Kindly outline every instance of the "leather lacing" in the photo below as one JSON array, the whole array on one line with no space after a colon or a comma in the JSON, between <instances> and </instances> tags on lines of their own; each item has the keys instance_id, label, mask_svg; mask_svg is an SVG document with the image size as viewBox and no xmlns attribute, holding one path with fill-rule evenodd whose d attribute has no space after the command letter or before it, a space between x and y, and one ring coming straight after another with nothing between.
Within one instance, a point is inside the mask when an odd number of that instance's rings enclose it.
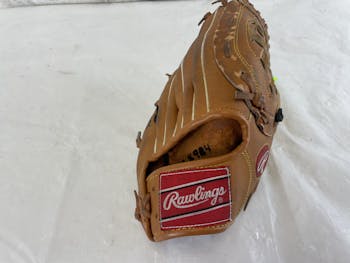
<instances>
[{"instance_id":1,"label":"leather lacing","mask_svg":"<svg viewBox=\"0 0 350 263\"><path fill-rule=\"evenodd\" d=\"M210 12L207 12L199 22L198 25L199 27L205 20L206 22L206 19L212 15ZM226 0L218 0L211 3L213 5L217 3L221 3L223 7L226 7L228 3L228 1Z\"/></svg>"},{"instance_id":2,"label":"leather lacing","mask_svg":"<svg viewBox=\"0 0 350 263\"><path fill-rule=\"evenodd\" d=\"M228 1L226 0L217 0L211 3L212 4L221 3L223 7L224 6L225 7L228 3Z\"/></svg>"},{"instance_id":3,"label":"leather lacing","mask_svg":"<svg viewBox=\"0 0 350 263\"><path fill-rule=\"evenodd\" d=\"M136 140L136 144L137 148L140 148L142 140L141 135L142 134L140 130L137 134Z\"/></svg>"},{"instance_id":4,"label":"leather lacing","mask_svg":"<svg viewBox=\"0 0 350 263\"><path fill-rule=\"evenodd\" d=\"M239 100L243 100L253 115L256 121L256 123L258 127L262 132L263 130L265 125L268 125L273 118L271 114L268 113L265 109L265 98L262 93L257 91L253 82L247 73L243 72L241 72L241 79L247 84L251 91L250 92L241 90L237 90L234 95L235 99Z\"/></svg>"},{"instance_id":5,"label":"leather lacing","mask_svg":"<svg viewBox=\"0 0 350 263\"><path fill-rule=\"evenodd\" d=\"M139 196L136 191L137 190L134 190L135 200L136 198L136 203L135 214L134 214L136 219L141 222L142 218L145 218L150 219L151 215L151 209L150 200L151 198L149 193L148 193L143 197Z\"/></svg>"}]
</instances>

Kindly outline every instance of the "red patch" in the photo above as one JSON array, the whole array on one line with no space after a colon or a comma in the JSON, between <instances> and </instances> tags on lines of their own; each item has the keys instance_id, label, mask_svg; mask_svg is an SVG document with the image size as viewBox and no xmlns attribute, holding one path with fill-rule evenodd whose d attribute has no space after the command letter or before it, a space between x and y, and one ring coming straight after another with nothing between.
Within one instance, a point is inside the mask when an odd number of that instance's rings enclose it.
<instances>
[{"instance_id":1,"label":"red patch","mask_svg":"<svg viewBox=\"0 0 350 263\"><path fill-rule=\"evenodd\" d=\"M202 227L212 225L222 224L231 220L231 199L230 172L228 167L220 167L216 168L209 168L177 171L169 173L162 173L160 176L160 221L162 230L192 227Z\"/></svg>"},{"instance_id":2,"label":"red patch","mask_svg":"<svg viewBox=\"0 0 350 263\"><path fill-rule=\"evenodd\" d=\"M259 177L262 175L266 167L269 157L269 152L270 154L269 148L266 144L260 151L257 158L256 165L256 176Z\"/></svg>"}]
</instances>

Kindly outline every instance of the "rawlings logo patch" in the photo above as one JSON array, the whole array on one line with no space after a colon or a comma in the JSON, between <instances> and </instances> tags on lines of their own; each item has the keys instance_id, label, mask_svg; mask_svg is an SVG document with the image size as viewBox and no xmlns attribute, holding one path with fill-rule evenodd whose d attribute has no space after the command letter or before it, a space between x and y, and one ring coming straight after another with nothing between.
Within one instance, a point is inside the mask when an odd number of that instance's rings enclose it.
<instances>
[{"instance_id":1,"label":"rawlings logo patch","mask_svg":"<svg viewBox=\"0 0 350 263\"><path fill-rule=\"evenodd\" d=\"M210 204L214 206L217 202L219 196L223 196L227 191L224 187L221 187L215 188L211 190L206 191L205 187L199 186L198 186L195 191L196 192L186 195L182 196L181 197L179 193L180 192L174 191L167 195L165 199L163 205L164 210L169 210L173 207L171 206L178 208L183 209L185 208L197 206L201 204L210 200L211 200Z\"/></svg>"},{"instance_id":2,"label":"rawlings logo patch","mask_svg":"<svg viewBox=\"0 0 350 263\"><path fill-rule=\"evenodd\" d=\"M269 157L269 152L270 154L269 148L266 144L260 151L257 158L256 167L256 176L259 177L262 175L267 165L267 164Z\"/></svg>"},{"instance_id":3,"label":"rawlings logo patch","mask_svg":"<svg viewBox=\"0 0 350 263\"><path fill-rule=\"evenodd\" d=\"M228 167L220 167L218 168L211 168L181 171L177 171L169 173L162 173L160 176L160 221L162 230L190 227L200 227L224 223L232 220L231 217L231 202L230 173Z\"/></svg>"}]
</instances>

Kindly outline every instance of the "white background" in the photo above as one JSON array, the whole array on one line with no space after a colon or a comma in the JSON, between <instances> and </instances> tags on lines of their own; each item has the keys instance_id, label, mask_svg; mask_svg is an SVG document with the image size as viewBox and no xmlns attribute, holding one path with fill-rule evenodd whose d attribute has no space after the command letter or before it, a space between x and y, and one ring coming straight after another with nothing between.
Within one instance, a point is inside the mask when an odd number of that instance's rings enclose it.
<instances>
[{"instance_id":1,"label":"white background","mask_svg":"<svg viewBox=\"0 0 350 263\"><path fill-rule=\"evenodd\" d=\"M267 20L271 37L271 64L281 95L286 120L279 126L268 166L257 191L245 212L241 213L232 227L222 234L207 236L181 238L159 243L149 242L140 225L133 217L135 203L132 191L136 188L136 132L144 128L167 79L164 74L175 70L199 30L196 24L208 10L215 10L207 1L142 2L119 4L50 6L0 9L0 263L179 262L349 262L350 254L350 86L350 2L346 0L278 0L252 1Z\"/></svg>"}]
</instances>

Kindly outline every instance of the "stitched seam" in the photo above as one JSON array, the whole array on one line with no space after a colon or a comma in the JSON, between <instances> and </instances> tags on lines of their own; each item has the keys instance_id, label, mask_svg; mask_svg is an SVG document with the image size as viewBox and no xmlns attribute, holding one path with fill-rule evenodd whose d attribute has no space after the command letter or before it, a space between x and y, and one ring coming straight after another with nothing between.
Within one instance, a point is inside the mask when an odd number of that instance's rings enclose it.
<instances>
[{"instance_id":1,"label":"stitched seam","mask_svg":"<svg viewBox=\"0 0 350 263\"><path fill-rule=\"evenodd\" d=\"M226 109L229 109L234 110L238 112L244 116L245 118L245 113L241 110L234 107L226 106L225 107L215 108L210 112L214 112L219 111ZM204 116L205 115L207 114L202 114L200 117Z\"/></svg>"},{"instance_id":2,"label":"stitched seam","mask_svg":"<svg viewBox=\"0 0 350 263\"><path fill-rule=\"evenodd\" d=\"M253 169L252 162L250 156L246 150L241 153L247 165L249 174L249 180L248 187L245 198L244 199L239 210L238 209L237 216L242 209L246 203L249 197L249 194L251 186L253 175Z\"/></svg>"},{"instance_id":3,"label":"stitched seam","mask_svg":"<svg viewBox=\"0 0 350 263\"><path fill-rule=\"evenodd\" d=\"M193 228L194 230L194 228L198 229L200 227L206 228L206 227L211 225L213 224L217 224L223 222L230 221L230 218L227 218L227 219L209 223L197 224L181 226L165 227L164 226L161 228L168 230L172 230L179 229L180 227L184 229L184 228L188 229L189 228ZM231 203L230 206L232 205Z\"/></svg>"},{"instance_id":4,"label":"stitched seam","mask_svg":"<svg viewBox=\"0 0 350 263\"><path fill-rule=\"evenodd\" d=\"M252 67L244 58L241 54L238 49L238 29L235 38L235 43L234 48L236 52L242 63L246 66L248 70L251 75L255 85L256 85L257 91L261 90L260 89L256 79L252 72ZM237 29L242 17L242 6L240 6L239 16L237 22Z\"/></svg>"},{"instance_id":5,"label":"stitched seam","mask_svg":"<svg viewBox=\"0 0 350 263\"><path fill-rule=\"evenodd\" d=\"M247 22L246 24L246 36L248 40L249 38L249 26ZM257 55L256 53L255 55L255 51L250 47L252 46L248 44L248 47L253 54L254 54L255 58L260 59Z\"/></svg>"},{"instance_id":6,"label":"stitched seam","mask_svg":"<svg viewBox=\"0 0 350 263\"><path fill-rule=\"evenodd\" d=\"M242 88L238 87L242 84L236 84L228 75L225 71L225 70L223 66L218 59L217 48L217 46L215 42L216 39L219 39L216 33L221 30L217 28L214 35L214 45L213 45L215 61L217 66L226 79L226 81L236 89L238 90L242 90ZM227 7L225 6L222 12L222 14L218 23L220 28L221 23L220 25L221 20L225 13ZM235 25L237 29L237 22Z\"/></svg>"},{"instance_id":7,"label":"stitched seam","mask_svg":"<svg viewBox=\"0 0 350 263\"><path fill-rule=\"evenodd\" d=\"M257 56L249 44L248 43L248 47L250 50L259 61L261 58ZM246 35L247 39L249 39L248 36L249 38L249 34L248 30L249 32L248 26L248 22L246 25ZM262 86L260 90L260 86L257 85L257 90L261 92L263 92L264 88ZM269 96L268 92L265 92L262 94L265 96ZM256 76L251 73L254 79L256 79ZM266 69L263 70L266 71ZM266 89L264 90L266 91ZM265 53L265 50L264 51ZM272 73L271 74L272 76Z\"/></svg>"},{"instance_id":8,"label":"stitched seam","mask_svg":"<svg viewBox=\"0 0 350 263\"><path fill-rule=\"evenodd\" d=\"M212 226L203 227L203 228L208 229L224 229L226 228L234 222L232 221L230 221L228 222L224 224L223 224ZM171 229L163 231L163 233L169 232L184 231L184 230L187 231L198 231L198 227L194 228L192 227L188 227L190 228L185 228ZM157 237L159 236L158 234Z\"/></svg>"}]
</instances>

